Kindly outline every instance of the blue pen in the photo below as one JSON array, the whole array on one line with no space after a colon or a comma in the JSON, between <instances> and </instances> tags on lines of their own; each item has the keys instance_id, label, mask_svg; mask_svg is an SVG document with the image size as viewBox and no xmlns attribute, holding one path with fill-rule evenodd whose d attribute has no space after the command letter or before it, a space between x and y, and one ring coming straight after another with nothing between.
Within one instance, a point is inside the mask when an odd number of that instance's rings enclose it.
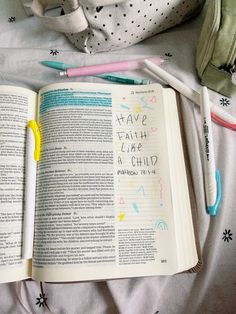
<instances>
[{"instance_id":1,"label":"blue pen","mask_svg":"<svg viewBox=\"0 0 236 314\"><path fill-rule=\"evenodd\" d=\"M113 74L108 73L104 74L98 74L93 76L118 83L126 84L139 85L145 85L150 84L150 80L146 79L141 79L128 76L126 76L119 74ZM53 61L41 61L40 63L48 67L53 68L59 70L63 70L63 71L69 68L74 68L75 66L70 64L66 64L61 62Z\"/></svg>"}]
</instances>

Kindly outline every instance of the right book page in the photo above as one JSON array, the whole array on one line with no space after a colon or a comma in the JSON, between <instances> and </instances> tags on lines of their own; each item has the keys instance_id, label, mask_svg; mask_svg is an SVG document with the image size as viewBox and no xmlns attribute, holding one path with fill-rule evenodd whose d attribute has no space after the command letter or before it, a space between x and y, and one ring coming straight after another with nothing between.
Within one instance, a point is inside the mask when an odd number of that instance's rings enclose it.
<instances>
[{"instance_id":1,"label":"right book page","mask_svg":"<svg viewBox=\"0 0 236 314\"><path fill-rule=\"evenodd\" d=\"M178 111L176 95L173 89L167 88L163 90L165 107L166 123L166 128L168 148L169 161L170 177L172 190L173 208L177 254L179 272L190 269L197 265L198 261L199 261L197 252L193 221L191 206L193 206L190 201L190 196L189 185L187 176L186 161L184 154L183 143L183 138L181 135L180 119Z\"/></svg>"},{"instance_id":2,"label":"right book page","mask_svg":"<svg viewBox=\"0 0 236 314\"><path fill-rule=\"evenodd\" d=\"M168 149L167 125L165 107L169 105L169 100L164 97L164 90L159 84L144 86L126 87L114 92L113 121L113 138L114 166L116 223L118 256L118 262L121 267L128 265L138 272L138 265L144 268L147 275L148 271L153 274L172 274L177 272L178 266L175 233L171 180L169 164L170 160Z\"/></svg>"}]
</instances>

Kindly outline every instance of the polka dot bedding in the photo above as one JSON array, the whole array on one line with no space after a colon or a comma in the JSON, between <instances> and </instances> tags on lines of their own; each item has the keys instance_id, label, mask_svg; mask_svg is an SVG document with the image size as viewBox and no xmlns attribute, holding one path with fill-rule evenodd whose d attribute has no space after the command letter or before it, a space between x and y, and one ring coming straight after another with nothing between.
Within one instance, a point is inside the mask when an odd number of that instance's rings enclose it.
<instances>
[{"instance_id":1,"label":"polka dot bedding","mask_svg":"<svg viewBox=\"0 0 236 314\"><path fill-rule=\"evenodd\" d=\"M63 29L70 41L81 51L88 53L95 53L105 51L110 51L120 49L137 43L143 40L167 29L183 22L196 14L202 8L203 0L131 0L127 1L121 0L107 0L103 1L99 0L61 0L62 13L67 19L67 24L76 23L80 23L84 18L86 21L79 32L67 32L66 27ZM69 19L69 16L76 11L80 6L81 12L81 19ZM60 23L60 18L57 17L56 23ZM61 25L58 25L58 30L61 30Z\"/></svg>"}]
</instances>

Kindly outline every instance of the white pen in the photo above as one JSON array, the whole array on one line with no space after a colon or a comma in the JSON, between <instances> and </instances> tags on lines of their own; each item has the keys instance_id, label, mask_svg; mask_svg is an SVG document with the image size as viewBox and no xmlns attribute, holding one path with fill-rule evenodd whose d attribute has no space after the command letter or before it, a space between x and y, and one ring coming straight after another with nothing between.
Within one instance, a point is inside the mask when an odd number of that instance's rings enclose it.
<instances>
[{"instance_id":1,"label":"white pen","mask_svg":"<svg viewBox=\"0 0 236 314\"><path fill-rule=\"evenodd\" d=\"M206 192L207 206L213 206L216 200L217 192L217 188L215 174L216 170L215 166L213 141L212 132L211 119L209 102L208 91L205 86L201 88L200 99L201 123L202 129L203 151L204 168L204 172L205 184Z\"/></svg>"},{"instance_id":2,"label":"white pen","mask_svg":"<svg viewBox=\"0 0 236 314\"><path fill-rule=\"evenodd\" d=\"M212 216L216 215L218 211L218 207L220 203L222 194L221 187L221 183L220 174L219 170L216 170L215 164L214 153L214 149L212 131L210 104L208 92L207 88L205 86L201 88L200 97L200 107L201 115L202 137L203 153L204 173L205 189L207 205L207 209L208 213Z\"/></svg>"},{"instance_id":3,"label":"white pen","mask_svg":"<svg viewBox=\"0 0 236 314\"><path fill-rule=\"evenodd\" d=\"M148 60L144 60L144 63L147 69L153 74L157 76L167 83L172 87L178 91L180 93L195 103L195 104L200 105L200 94L196 91L192 89L176 78L155 64ZM231 124L232 125L236 124L236 118L235 118L231 115L219 107L210 102L210 111L219 117L227 123ZM217 122L225 126L225 124L223 124L219 121Z\"/></svg>"},{"instance_id":4,"label":"white pen","mask_svg":"<svg viewBox=\"0 0 236 314\"><path fill-rule=\"evenodd\" d=\"M27 128L26 147L25 172L25 187L24 210L23 235L22 259L31 259L33 254L33 247L34 227L35 205L36 178L37 160L39 160L40 154L40 138L39 129L36 121L32 120L28 122Z\"/></svg>"}]
</instances>

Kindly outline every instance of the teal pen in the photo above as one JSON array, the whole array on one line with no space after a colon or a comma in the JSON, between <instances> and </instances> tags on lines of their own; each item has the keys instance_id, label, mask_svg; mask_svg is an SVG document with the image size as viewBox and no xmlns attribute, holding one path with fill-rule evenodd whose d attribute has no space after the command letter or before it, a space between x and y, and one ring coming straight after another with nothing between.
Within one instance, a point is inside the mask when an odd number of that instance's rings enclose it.
<instances>
[{"instance_id":1,"label":"teal pen","mask_svg":"<svg viewBox=\"0 0 236 314\"><path fill-rule=\"evenodd\" d=\"M67 70L69 68L74 68L75 66L70 64L66 64L61 62L53 61L42 61L40 62L41 64L54 69L61 70Z\"/></svg>"},{"instance_id":2,"label":"teal pen","mask_svg":"<svg viewBox=\"0 0 236 314\"><path fill-rule=\"evenodd\" d=\"M98 74L93 76L118 83L126 84L141 85L145 85L150 84L150 80L146 79L141 79L128 76L126 76L119 74L113 74L108 73L104 74ZM59 70L65 70L69 68L74 68L75 66L70 64L66 64L61 62L53 61L41 61L40 63L48 67L53 68Z\"/></svg>"},{"instance_id":3,"label":"teal pen","mask_svg":"<svg viewBox=\"0 0 236 314\"><path fill-rule=\"evenodd\" d=\"M108 74L98 74L94 76L105 79L111 81L119 83L127 84L140 85L145 85L150 84L150 80L146 79L141 79L128 76L126 76L119 74L115 74L117 75L106 73Z\"/></svg>"}]
</instances>

